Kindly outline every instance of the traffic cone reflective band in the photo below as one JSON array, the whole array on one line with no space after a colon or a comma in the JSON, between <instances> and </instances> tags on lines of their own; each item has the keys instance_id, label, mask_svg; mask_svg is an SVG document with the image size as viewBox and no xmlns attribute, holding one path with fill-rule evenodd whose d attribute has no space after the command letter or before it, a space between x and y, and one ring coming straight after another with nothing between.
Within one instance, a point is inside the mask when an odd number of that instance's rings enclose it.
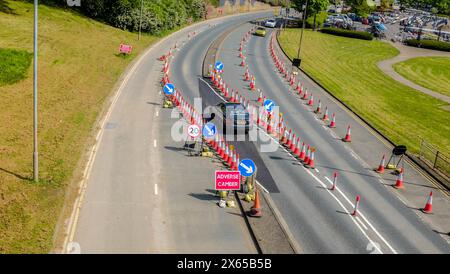
<instances>
[{"instance_id":1,"label":"traffic cone reflective band","mask_svg":"<svg viewBox=\"0 0 450 274\"><path fill-rule=\"evenodd\" d=\"M263 102L262 96L262 92L260 90L259 96L257 101L259 102Z\"/></svg>"},{"instance_id":2,"label":"traffic cone reflective band","mask_svg":"<svg viewBox=\"0 0 450 274\"><path fill-rule=\"evenodd\" d=\"M360 200L360 196L358 195L357 194L356 199L354 210L352 214L352 216L356 216L357 214L359 204Z\"/></svg>"},{"instance_id":3,"label":"traffic cone reflective band","mask_svg":"<svg viewBox=\"0 0 450 274\"><path fill-rule=\"evenodd\" d=\"M315 148L311 148L311 154L309 160L307 164L309 168L315 168L315 160L314 162L315 156Z\"/></svg>"},{"instance_id":4,"label":"traffic cone reflective band","mask_svg":"<svg viewBox=\"0 0 450 274\"><path fill-rule=\"evenodd\" d=\"M300 137L298 137L297 140L296 147L295 145L294 155L299 156L300 156Z\"/></svg>"},{"instance_id":5,"label":"traffic cone reflective band","mask_svg":"<svg viewBox=\"0 0 450 274\"><path fill-rule=\"evenodd\" d=\"M396 183L394 186L395 188L400 189L404 188L403 181L403 169L398 173Z\"/></svg>"},{"instance_id":6,"label":"traffic cone reflective band","mask_svg":"<svg viewBox=\"0 0 450 274\"><path fill-rule=\"evenodd\" d=\"M332 115L332 121L330 123L329 127L331 128L335 128L336 127L335 114L334 112Z\"/></svg>"},{"instance_id":7,"label":"traffic cone reflective band","mask_svg":"<svg viewBox=\"0 0 450 274\"><path fill-rule=\"evenodd\" d=\"M326 106L324 114L322 118L323 121L327 121L329 119L328 114L328 110L327 106Z\"/></svg>"},{"instance_id":8,"label":"traffic cone reflective band","mask_svg":"<svg viewBox=\"0 0 450 274\"><path fill-rule=\"evenodd\" d=\"M259 193L257 189L255 191L255 200L254 204L251 209L249 213L250 216L255 217L261 217L262 215L261 207L260 202Z\"/></svg>"},{"instance_id":9,"label":"traffic cone reflective band","mask_svg":"<svg viewBox=\"0 0 450 274\"><path fill-rule=\"evenodd\" d=\"M314 102L314 99L312 93L308 102L308 106L313 106Z\"/></svg>"},{"instance_id":10,"label":"traffic cone reflective band","mask_svg":"<svg viewBox=\"0 0 450 274\"><path fill-rule=\"evenodd\" d=\"M299 159L303 161L305 159L306 153L306 146L304 142L303 142L301 151L299 155Z\"/></svg>"},{"instance_id":11,"label":"traffic cone reflective band","mask_svg":"<svg viewBox=\"0 0 450 274\"><path fill-rule=\"evenodd\" d=\"M383 174L385 170L385 155L383 155L383 156L380 163L378 168L376 170L377 173Z\"/></svg>"},{"instance_id":12,"label":"traffic cone reflective band","mask_svg":"<svg viewBox=\"0 0 450 274\"><path fill-rule=\"evenodd\" d=\"M321 101L319 100L317 108L316 107L315 113L321 113Z\"/></svg>"},{"instance_id":13,"label":"traffic cone reflective band","mask_svg":"<svg viewBox=\"0 0 450 274\"><path fill-rule=\"evenodd\" d=\"M337 179L337 172L334 172L333 175L333 183L331 188L330 189L330 190L334 190L336 189Z\"/></svg>"},{"instance_id":14,"label":"traffic cone reflective band","mask_svg":"<svg viewBox=\"0 0 450 274\"><path fill-rule=\"evenodd\" d=\"M429 195L429 197L425 206L422 210L424 213L432 213L432 198L433 192L431 191Z\"/></svg>"},{"instance_id":15,"label":"traffic cone reflective band","mask_svg":"<svg viewBox=\"0 0 450 274\"><path fill-rule=\"evenodd\" d=\"M347 129L347 132L344 138L343 139L344 142L351 142L351 126L349 125Z\"/></svg>"}]
</instances>

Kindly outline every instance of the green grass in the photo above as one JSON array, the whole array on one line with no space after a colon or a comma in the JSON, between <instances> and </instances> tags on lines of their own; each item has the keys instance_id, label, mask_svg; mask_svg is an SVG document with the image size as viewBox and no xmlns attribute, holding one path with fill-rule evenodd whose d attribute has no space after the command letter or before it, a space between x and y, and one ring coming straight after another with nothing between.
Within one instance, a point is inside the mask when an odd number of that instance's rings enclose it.
<instances>
[{"instance_id":1,"label":"green grass","mask_svg":"<svg viewBox=\"0 0 450 274\"><path fill-rule=\"evenodd\" d=\"M398 51L389 44L379 41L367 41L329 35L318 32L305 31L302 53L303 58L302 65L303 69L335 95L368 121L381 132L397 144L406 144L411 152L419 152L419 135L439 148L448 155L450 150L450 113L442 108L445 103L401 84L386 75L377 67L377 63L382 60L391 58L397 55ZM298 47L299 29L287 29L279 38L288 55L292 57L296 55Z\"/></svg>"},{"instance_id":2,"label":"green grass","mask_svg":"<svg viewBox=\"0 0 450 274\"><path fill-rule=\"evenodd\" d=\"M56 222L61 212L67 187L72 179L76 181L79 177L74 171L92 132L94 123L114 85L128 64L157 38L145 35L137 42L137 34L118 30L70 11L47 7L43 5L39 6L39 118L40 183L31 183L32 171L32 95L33 85L32 76L33 70L29 68L30 56L24 52L33 52L33 4L17 1L2 1L0 12L0 48L14 49L18 51L0 51L0 63L2 67L6 64L3 60L7 58L8 62L7 69L17 76L0 76L0 82L22 80L13 84L0 86L0 253L38 253L51 251ZM128 59L116 56L120 42L133 44L133 53Z\"/></svg>"},{"instance_id":3,"label":"green grass","mask_svg":"<svg viewBox=\"0 0 450 274\"><path fill-rule=\"evenodd\" d=\"M396 71L404 77L417 84L450 97L450 58L442 57L418 57L398 63L393 66Z\"/></svg>"},{"instance_id":4,"label":"green grass","mask_svg":"<svg viewBox=\"0 0 450 274\"><path fill-rule=\"evenodd\" d=\"M32 60L32 55L26 51L20 50L4 49L0 48L0 86L2 86L15 83L23 79L27 76L27 72Z\"/></svg>"}]
</instances>

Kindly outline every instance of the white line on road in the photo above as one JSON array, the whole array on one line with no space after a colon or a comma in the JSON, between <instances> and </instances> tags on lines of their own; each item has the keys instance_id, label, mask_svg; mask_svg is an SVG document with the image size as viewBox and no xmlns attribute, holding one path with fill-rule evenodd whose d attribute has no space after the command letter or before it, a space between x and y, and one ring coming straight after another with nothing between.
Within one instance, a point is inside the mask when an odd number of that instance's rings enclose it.
<instances>
[{"instance_id":1,"label":"white line on road","mask_svg":"<svg viewBox=\"0 0 450 274\"><path fill-rule=\"evenodd\" d=\"M157 195L158 195L158 186L155 182L154 187L154 194Z\"/></svg>"},{"instance_id":2,"label":"white line on road","mask_svg":"<svg viewBox=\"0 0 450 274\"><path fill-rule=\"evenodd\" d=\"M156 117L160 116L159 115L159 111L157 109L155 112Z\"/></svg>"},{"instance_id":3,"label":"white line on road","mask_svg":"<svg viewBox=\"0 0 450 274\"><path fill-rule=\"evenodd\" d=\"M157 140L155 138L153 144L156 149L157 146Z\"/></svg>"},{"instance_id":4,"label":"white line on road","mask_svg":"<svg viewBox=\"0 0 450 274\"><path fill-rule=\"evenodd\" d=\"M361 225L362 225L365 230L368 230L367 226L363 223L359 217L357 216L356 218Z\"/></svg>"}]
</instances>

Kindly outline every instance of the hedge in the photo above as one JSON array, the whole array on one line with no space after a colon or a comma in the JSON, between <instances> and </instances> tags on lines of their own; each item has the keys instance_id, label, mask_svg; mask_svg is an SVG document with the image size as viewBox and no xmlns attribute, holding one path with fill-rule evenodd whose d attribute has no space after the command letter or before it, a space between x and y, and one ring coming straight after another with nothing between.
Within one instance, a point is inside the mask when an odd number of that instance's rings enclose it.
<instances>
[{"instance_id":1,"label":"hedge","mask_svg":"<svg viewBox=\"0 0 450 274\"><path fill-rule=\"evenodd\" d=\"M347 37L366 40L371 40L373 39L373 35L372 34L367 32L350 30L335 28L325 28L321 29L321 32L334 35Z\"/></svg>"},{"instance_id":2,"label":"hedge","mask_svg":"<svg viewBox=\"0 0 450 274\"><path fill-rule=\"evenodd\" d=\"M432 40L421 40L413 39L409 39L405 41L406 45L417 47L430 49L444 51L450 52L450 43L440 41Z\"/></svg>"}]
</instances>

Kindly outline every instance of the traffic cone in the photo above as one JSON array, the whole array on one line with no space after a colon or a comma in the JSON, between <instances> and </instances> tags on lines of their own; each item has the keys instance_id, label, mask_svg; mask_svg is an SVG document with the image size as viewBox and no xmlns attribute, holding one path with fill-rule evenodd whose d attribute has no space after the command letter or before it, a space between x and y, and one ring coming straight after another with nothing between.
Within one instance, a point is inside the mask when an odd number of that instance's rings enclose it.
<instances>
[{"instance_id":1,"label":"traffic cone","mask_svg":"<svg viewBox=\"0 0 450 274\"><path fill-rule=\"evenodd\" d=\"M225 146L225 151L223 161L226 163L228 163L229 159L229 148L227 144Z\"/></svg>"},{"instance_id":2,"label":"traffic cone","mask_svg":"<svg viewBox=\"0 0 450 274\"><path fill-rule=\"evenodd\" d=\"M425 206L422 210L423 212L428 214L432 213L432 198L433 192L431 191L429 195L429 197Z\"/></svg>"},{"instance_id":3,"label":"traffic cone","mask_svg":"<svg viewBox=\"0 0 450 274\"><path fill-rule=\"evenodd\" d=\"M292 142L292 129L290 129L288 133L288 139L286 143L286 146L289 147L291 146Z\"/></svg>"},{"instance_id":4,"label":"traffic cone","mask_svg":"<svg viewBox=\"0 0 450 274\"><path fill-rule=\"evenodd\" d=\"M305 159L306 153L306 146L304 142L302 144L302 149L299 155L299 160L303 160L302 161Z\"/></svg>"},{"instance_id":5,"label":"traffic cone","mask_svg":"<svg viewBox=\"0 0 450 274\"><path fill-rule=\"evenodd\" d=\"M347 132L345 136L342 140L345 142L351 142L351 126L349 125L347 129Z\"/></svg>"},{"instance_id":6,"label":"traffic cone","mask_svg":"<svg viewBox=\"0 0 450 274\"><path fill-rule=\"evenodd\" d=\"M240 160L239 154L236 154L234 165L233 169L234 171L238 171L238 167Z\"/></svg>"},{"instance_id":7,"label":"traffic cone","mask_svg":"<svg viewBox=\"0 0 450 274\"><path fill-rule=\"evenodd\" d=\"M380 163L378 168L376 170L377 173L383 174L385 170L385 155L383 155Z\"/></svg>"},{"instance_id":8,"label":"traffic cone","mask_svg":"<svg viewBox=\"0 0 450 274\"><path fill-rule=\"evenodd\" d=\"M313 168L314 170L315 166L315 160L314 162L315 156L315 148L311 148L311 154L309 160L307 164L308 168Z\"/></svg>"},{"instance_id":9,"label":"traffic cone","mask_svg":"<svg viewBox=\"0 0 450 274\"><path fill-rule=\"evenodd\" d=\"M243 57L241 62L240 65L240 66L244 67L245 65L245 57Z\"/></svg>"},{"instance_id":10,"label":"traffic cone","mask_svg":"<svg viewBox=\"0 0 450 274\"><path fill-rule=\"evenodd\" d=\"M330 128L335 128L336 127L335 114L334 112L332 115L332 120L329 125Z\"/></svg>"},{"instance_id":11,"label":"traffic cone","mask_svg":"<svg viewBox=\"0 0 450 274\"><path fill-rule=\"evenodd\" d=\"M313 106L314 102L314 98L312 93L310 97L307 105L309 106Z\"/></svg>"},{"instance_id":12,"label":"traffic cone","mask_svg":"<svg viewBox=\"0 0 450 274\"><path fill-rule=\"evenodd\" d=\"M318 105L315 111L316 114L320 114L321 112L321 102L319 99Z\"/></svg>"},{"instance_id":13,"label":"traffic cone","mask_svg":"<svg viewBox=\"0 0 450 274\"><path fill-rule=\"evenodd\" d=\"M292 137L292 141L289 147L290 152L291 151L294 151L295 149L296 144L295 141L296 143L295 136L295 132Z\"/></svg>"},{"instance_id":14,"label":"traffic cone","mask_svg":"<svg viewBox=\"0 0 450 274\"><path fill-rule=\"evenodd\" d=\"M262 92L260 90L259 96L257 102L263 102L262 96Z\"/></svg>"},{"instance_id":15,"label":"traffic cone","mask_svg":"<svg viewBox=\"0 0 450 274\"><path fill-rule=\"evenodd\" d=\"M228 156L229 156L227 160L228 167L229 165L231 168L233 161L233 154L234 154L232 150L229 150L229 152Z\"/></svg>"},{"instance_id":16,"label":"traffic cone","mask_svg":"<svg viewBox=\"0 0 450 274\"><path fill-rule=\"evenodd\" d=\"M287 132L285 126L283 130L283 135L281 141L282 144L286 144L287 140L287 139L286 135L287 137Z\"/></svg>"},{"instance_id":17,"label":"traffic cone","mask_svg":"<svg viewBox=\"0 0 450 274\"><path fill-rule=\"evenodd\" d=\"M250 213L249 211L249 216L254 217L261 217L262 215L261 207L260 202L259 193L257 189L255 191L255 200L254 204L251 208Z\"/></svg>"},{"instance_id":18,"label":"traffic cone","mask_svg":"<svg viewBox=\"0 0 450 274\"><path fill-rule=\"evenodd\" d=\"M300 79L297 83L296 91L299 92L301 91Z\"/></svg>"},{"instance_id":19,"label":"traffic cone","mask_svg":"<svg viewBox=\"0 0 450 274\"><path fill-rule=\"evenodd\" d=\"M356 197L356 200L353 213L350 215L355 216L357 215L357 213L360 200L360 196L358 194Z\"/></svg>"},{"instance_id":20,"label":"traffic cone","mask_svg":"<svg viewBox=\"0 0 450 274\"><path fill-rule=\"evenodd\" d=\"M308 92L306 88L305 91L305 92L302 98L303 100L307 100L308 98Z\"/></svg>"},{"instance_id":21,"label":"traffic cone","mask_svg":"<svg viewBox=\"0 0 450 274\"><path fill-rule=\"evenodd\" d=\"M296 157L300 156L300 136L299 138L298 136L297 141L294 152L293 152L295 156L298 156Z\"/></svg>"},{"instance_id":22,"label":"traffic cone","mask_svg":"<svg viewBox=\"0 0 450 274\"><path fill-rule=\"evenodd\" d=\"M330 189L330 190L334 190L336 189L337 179L337 175L338 175L336 171L333 173L333 184L331 188Z\"/></svg>"},{"instance_id":23,"label":"traffic cone","mask_svg":"<svg viewBox=\"0 0 450 274\"><path fill-rule=\"evenodd\" d=\"M404 188L403 181L403 169L400 169L402 170L398 173L396 182L397 183L393 186L398 189L402 189Z\"/></svg>"},{"instance_id":24,"label":"traffic cone","mask_svg":"<svg viewBox=\"0 0 450 274\"><path fill-rule=\"evenodd\" d=\"M328 114L328 110L327 106L326 106L324 114L322 118L323 121L327 121L329 119Z\"/></svg>"},{"instance_id":25,"label":"traffic cone","mask_svg":"<svg viewBox=\"0 0 450 274\"><path fill-rule=\"evenodd\" d=\"M225 155L225 144L223 140L222 139L221 146L221 147L219 155L220 158L224 159Z\"/></svg>"},{"instance_id":26,"label":"traffic cone","mask_svg":"<svg viewBox=\"0 0 450 274\"><path fill-rule=\"evenodd\" d=\"M310 159L310 152L311 154L310 150L310 146L308 144L306 155L304 159L305 160L303 160L306 165L309 163Z\"/></svg>"}]
</instances>

